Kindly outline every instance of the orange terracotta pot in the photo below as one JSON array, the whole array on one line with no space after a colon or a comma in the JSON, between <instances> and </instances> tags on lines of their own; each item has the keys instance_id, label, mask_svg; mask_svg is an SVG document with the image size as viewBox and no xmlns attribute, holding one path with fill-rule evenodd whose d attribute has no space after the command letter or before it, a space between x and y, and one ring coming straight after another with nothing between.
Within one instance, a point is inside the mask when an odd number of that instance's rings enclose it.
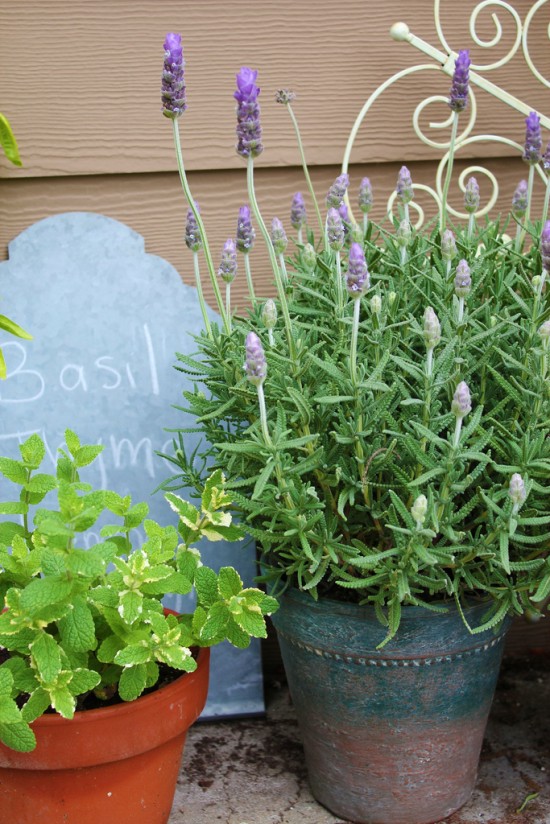
<instances>
[{"instance_id":1,"label":"orange terracotta pot","mask_svg":"<svg viewBox=\"0 0 550 824\"><path fill-rule=\"evenodd\" d=\"M198 667L194 673L184 674L174 682L135 701L104 708L78 712L71 721L53 714L40 717L32 724L37 740L36 749L29 753L18 753L0 744L0 821L12 824L95 824L166 824L169 817L187 731L202 711L207 697L210 649L200 649L198 657Z\"/></svg>"}]
</instances>

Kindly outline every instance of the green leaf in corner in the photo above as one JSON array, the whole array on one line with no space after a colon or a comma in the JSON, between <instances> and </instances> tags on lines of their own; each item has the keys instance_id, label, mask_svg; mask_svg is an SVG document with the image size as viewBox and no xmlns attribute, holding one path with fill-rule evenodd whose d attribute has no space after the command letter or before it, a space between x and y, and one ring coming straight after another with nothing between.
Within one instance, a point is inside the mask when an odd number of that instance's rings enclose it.
<instances>
[{"instance_id":1,"label":"green leaf in corner","mask_svg":"<svg viewBox=\"0 0 550 824\"><path fill-rule=\"evenodd\" d=\"M20 167L23 165L20 157L16 139L8 119L0 112L0 144L8 160L14 165Z\"/></svg>"},{"instance_id":2,"label":"green leaf in corner","mask_svg":"<svg viewBox=\"0 0 550 824\"><path fill-rule=\"evenodd\" d=\"M27 332L21 327L16 323L4 315L0 315L0 328L12 335L20 338L28 340L32 340L33 336Z\"/></svg>"}]
</instances>

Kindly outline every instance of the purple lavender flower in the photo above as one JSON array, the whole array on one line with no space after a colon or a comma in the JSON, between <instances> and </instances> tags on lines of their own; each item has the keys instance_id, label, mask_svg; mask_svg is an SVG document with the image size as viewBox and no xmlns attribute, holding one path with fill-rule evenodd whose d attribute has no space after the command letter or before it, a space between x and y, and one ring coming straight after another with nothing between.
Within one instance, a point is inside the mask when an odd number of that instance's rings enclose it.
<instances>
[{"instance_id":1,"label":"purple lavender flower","mask_svg":"<svg viewBox=\"0 0 550 824\"><path fill-rule=\"evenodd\" d=\"M306 222L306 210L304 198L301 192L296 192L293 197L291 206L290 217L290 222L294 229L299 230Z\"/></svg>"},{"instance_id":2,"label":"purple lavender flower","mask_svg":"<svg viewBox=\"0 0 550 824\"><path fill-rule=\"evenodd\" d=\"M441 255L444 260L451 261L457 255L457 248L454 234L451 230L447 229L442 233L441 240Z\"/></svg>"},{"instance_id":3,"label":"purple lavender flower","mask_svg":"<svg viewBox=\"0 0 550 824\"><path fill-rule=\"evenodd\" d=\"M193 212L190 208L187 213L187 218L185 232L185 242L188 248L193 252L198 252L203 246L201 237L197 222ZM194 204L197 211L200 211L198 203L196 201Z\"/></svg>"},{"instance_id":4,"label":"purple lavender flower","mask_svg":"<svg viewBox=\"0 0 550 824\"><path fill-rule=\"evenodd\" d=\"M526 130L525 142L523 160L530 165L535 165L541 160L542 140L540 122L540 118L536 112L532 111L525 120Z\"/></svg>"},{"instance_id":5,"label":"purple lavender flower","mask_svg":"<svg viewBox=\"0 0 550 824\"><path fill-rule=\"evenodd\" d=\"M373 193L371 183L369 178L365 177L362 180L359 187L358 204L360 209L363 213L367 213L371 210L373 203Z\"/></svg>"},{"instance_id":6,"label":"purple lavender flower","mask_svg":"<svg viewBox=\"0 0 550 824\"><path fill-rule=\"evenodd\" d=\"M543 166L545 170L549 175L550 173L550 141L547 145L547 146L546 150L542 157Z\"/></svg>"},{"instance_id":7,"label":"purple lavender flower","mask_svg":"<svg viewBox=\"0 0 550 824\"><path fill-rule=\"evenodd\" d=\"M271 240L276 254L284 254L288 244L287 236L282 223L279 218L275 217L272 219Z\"/></svg>"},{"instance_id":8,"label":"purple lavender flower","mask_svg":"<svg viewBox=\"0 0 550 824\"><path fill-rule=\"evenodd\" d=\"M363 249L360 244L355 242L351 245L349 253L348 269L346 275L346 287L349 294L355 299L359 299L370 287L370 278Z\"/></svg>"},{"instance_id":9,"label":"purple lavender flower","mask_svg":"<svg viewBox=\"0 0 550 824\"><path fill-rule=\"evenodd\" d=\"M406 166L402 166L399 172L396 189L397 194L401 202L405 205L412 201L414 194L412 179L409 171Z\"/></svg>"},{"instance_id":10,"label":"purple lavender flower","mask_svg":"<svg viewBox=\"0 0 550 824\"><path fill-rule=\"evenodd\" d=\"M253 248L255 237L255 232L251 220L251 211L248 205L240 206L237 223L236 242L236 246L239 252L246 254Z\"/></svg>"},{"instance_id":11,"label":"purple lavender flower","mask_svg":"<svg viewBox=\"0 0 550 824\"><path fill-rule=\"evenodd\" d=\"M460 298L464 298L470 293L471 287L471 275L470 268L466 260L462 259L459 262L456 268L455 281L454 279L455 294Z\"/></svg>"},{"instance_id":12,"label":"purple lavender flower","mask_svg":"<svg viewBox=\"0 0 550 824\"><path fill-rule=\"evenodd\" d=\"M550 274L550 219L545 224L541 233L540 244L542 263L543 269Z\"/></svg>"},{"instance_id":13,"label":"purple lavender flower","mask_svg":"<svg viewBox=\"0 0 550 824\"><path fill-rule=\"evenodd\" d=\"M344 198L350 182L348 174L342 174L336 178L336 179L329 189L326 198L326 203L328 208L332 207L337 209L340 205Z\"/></svg>"},{"instance_id":14,"label":"purple lavender flower","mask_svg":"<svg viewBox=\"0 0 550 824\"><path fill-rule=\"evenodd\" d=\"M263 146L261 142L260 108L257 100L261 89L256 85L257 71L247 67L242 67L236 76L237 84L237 91L233 94L237 102L237 152L245 158L258 156L263 150Z\"/></svg>"},{"instance_id":15,"label":"purple lavender flower","mask_svg":"<svg viewBox=\"0 0 550 824\"><path fill-rule=\"evenodd\" d=\"M289 104L296 98L296 94L292 90L288 89L278 89L275 95L276 102L285 105Z\"/></svg>"},{"instance_id":16,"label":"purple lavender flower","mask_svg":"<svg viewBox=\"0 0 550 824\"><path fill-rule=\"evenodd\" d=\"M528 184L526 180L521 180L518 184L514 192L512 199L512 212L515 217L520 218L525 215L528 207Z\"/></svg>"},{"instance_id":17,"label":"purple lavender flower","mask_svg":"<svg viewBox=\"0 0 550 824\"><path fill-rule=\"evenodd\" d=\"M466 415L470 413L472 408L471 399L469 388L465 381L461 381L456 388L451 407L452 412L456 418L463 419Z\"/></svg>"},{"instance_id":18,"label":"purple lavender flower","mask_svg":"<svg viewBox=\"0 0 550 824\"><path fill-rule=\"evenodd\" d=\"M267 365L264 351L259 336L254 332L249 332L246 338L245 350L246 354L244 367L248 380L256 386L260 386L264 382L267 372Z\"/></svg>"},{"instance_id":19,"label":"purple lavender flower","mask_svg":"<svg viewBox=\"0 0 550 824\"><path fill-rule=\"evenodd\" d=\"M184 73L184 64L181 35L174 33L167 33L164 45L164 62L161 91L163 114L170 119L180 118L186 108Z\"/></svg>"},{"instance_id":20,"label":"purple lavender flower","mask_svg":"<svg viewBox=\"0 0 550 824\"><path fill-rule=\"evenodd\" d=\"M453 75L448 104L452 111L459 113L463 111L466 107L468 102L469 84L469 68L471 63L468 50L460 50L455 63L455 67Z\"/></svg>"},{"instance_id":21,"label":"purple lavender flower","mask_svg":"<svg viewBox=\"0 0 550 824\"><path fill-rule=\"evenodd\" d=\"M231 283L235 277L237 269L237 263L236 246L233 239L228 239L225 243L223 248L220 266L219 265L218 274L224 282Z\"/></svg>"},{"instance_id":22,"label":"purple lavender flower","mask_svg":"<svg viewBox=\"0 0 550 824\"><path fill-rule=\"evenodd\" d=\"M470 214L474 213L479 209L480 201L480 190L476 178L470 177L466 184L464 194L464 207L466 212Z\"/></svg>"},{"instance_id":23,"label":"purple lavender flower","mask_svg":"<svg viewBox=\"0 0 550 824\"><path fill-rule=\"evenodd\" d=\"M343 200L338 207L338 212L341 218L344 223L349 223L349 212L346 204Z\"/></svg>"},{"instance_id":24,"label":"purple lavender flower","mask_svg":"<svg viewBox=\"0 0 550 824\"><path fill-rule=\"evenodd\" d=\"M328 243L331 249L338 251L342 249L345 241L345 232L343 222L339 212L336 208L332 207L327 212L326 228Z\"/></svg>"}]
</instances>

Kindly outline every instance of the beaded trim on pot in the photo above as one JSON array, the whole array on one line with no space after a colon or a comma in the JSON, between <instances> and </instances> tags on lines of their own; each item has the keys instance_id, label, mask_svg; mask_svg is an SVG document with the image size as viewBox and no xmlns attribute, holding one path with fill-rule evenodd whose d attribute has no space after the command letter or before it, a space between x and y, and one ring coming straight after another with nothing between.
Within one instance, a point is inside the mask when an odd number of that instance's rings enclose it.
<instances>
[{"instance_id":1,"label":"beaded trim on pot","mask_svg":"<svg viewBox=\"0 0 550 824\"><path fill-rule=\"evenodd\" d=\"M504 632L497 636L490 641L478 646L467 649L453 654L410 658L371 658L362 656L346 655L327 650L323 650L294 639L278 628L277 633L294 646L321 657L359 666L392 668L397 667L423 667L446 663L471 657L485 652L501 643L504 638Z\"/></svg>"}]
</instances>

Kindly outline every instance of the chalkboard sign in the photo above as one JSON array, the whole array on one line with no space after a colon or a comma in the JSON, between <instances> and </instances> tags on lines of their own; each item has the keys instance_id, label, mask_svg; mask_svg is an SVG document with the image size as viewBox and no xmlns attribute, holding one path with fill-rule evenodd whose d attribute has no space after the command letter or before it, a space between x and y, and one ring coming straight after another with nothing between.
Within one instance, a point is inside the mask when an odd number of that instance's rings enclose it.
<instances>
[{"instance_id":1,"label":"chalkboard sign","mask_svg":"<svg viewBox=\"0 0 550 824\"><path fill-rule=\"evenodd\" d=\"M145 253L143 238L123 224L99 214L66 213L40 221L19 235L9 246L9 260L0 264L0 309L35 336L28 342L0 334L8 371L7 379L0 382L0 454L19 457L18 444L37 431L46 442L50 472L66 428L74 429L83 443L102 443L105 450L82 478L100 488L109 488L150 505L150 517L164 525L175 524L175 516L161 494L152 491L173 472L173 467L155 453L171 451L172 437L165 429L193 424L172 406L182 404L182 391L192 387L184 376L174 370L175 352L194 353L193 333L198 333L203 324L196 290L183 284L176 270L166 260ZM264 710L259 643L253 641L249 650L238 650L225 643L212 651L211 684L204 716L253 714ZM254 547L249 544L201 543L204 562L214 567L234 565L248 584L255 574ZM165 605L180 611L191 608L189 601L179 596L168 598ZM138 546L145 539L139 534L132 536ZM212 323L219 320L214 312L208 311ZM93 535L83 536L90 543Z\"/></svg>"}]
</instances>

